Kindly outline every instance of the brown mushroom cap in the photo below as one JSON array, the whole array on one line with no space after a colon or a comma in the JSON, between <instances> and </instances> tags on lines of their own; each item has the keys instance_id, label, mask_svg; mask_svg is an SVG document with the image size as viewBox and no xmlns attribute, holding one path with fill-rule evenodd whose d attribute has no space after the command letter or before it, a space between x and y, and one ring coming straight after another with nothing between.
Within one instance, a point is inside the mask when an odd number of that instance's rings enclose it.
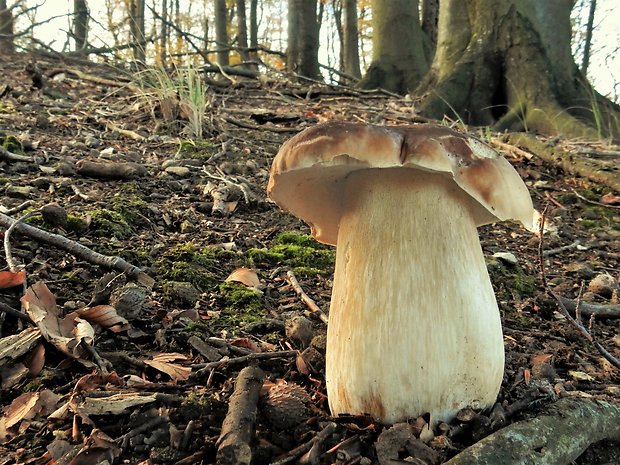
<instances>
[{"instance_id":1,"label":"brown mushroom cap","mask_svg":"<svg viewBox=\"0 0 620 465\"><path fill-rule=\"evenodd\" d=\"M478 226L501 220L516 219L526 227L532 227L533 209L529 193L521 178L509 162L480 140L442 126L422 125L385 127L358 123L332 122L306 129L285 142L273 161L267 190L270 198L283 209L291 212L309 224L316 239L322 242L335 245L337 241L345 179L352 172L365 169L376 169L379 177L382 169L395 168L414 169L445 174L453 179L456 184L474 200L472 213Z\"/></svg>"}]
</instances>

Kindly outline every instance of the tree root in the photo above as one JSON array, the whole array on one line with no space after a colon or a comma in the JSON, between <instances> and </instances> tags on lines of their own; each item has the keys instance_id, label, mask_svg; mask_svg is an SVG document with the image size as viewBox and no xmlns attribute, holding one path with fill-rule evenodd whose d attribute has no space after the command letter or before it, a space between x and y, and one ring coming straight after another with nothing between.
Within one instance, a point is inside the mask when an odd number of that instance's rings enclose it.
<instances>
[{"instance_id":1,"label":"tree root","mask_svg":"<svg viewBox=\"0 0 620 465\"><path fill-rule=\"evenodd\" d=\"M620 405L587 399L564 398L555 403L546 414L533 419L517 422L487 437L463 451L443 465L567 465L577 458L591 445L602 440L620 438Z\"/></svg>"},{"instance_id":2,"label":"tree root","mask_svg":"<svg viewBox=\"0 0 620 465\"><path fill-rule=\"evenodd\" d=\"M218 447L217 454L217 463L221 465L249 465L252 458L252 453L250 444L254 436L254 425L256 417L257 404L265 375L261 369L257 367L250 366L241 370L237 378L234 391L230 399L228 412L223 423L220 436L217 442Z\"/></svg>"},{"instance_id":3,"label":"tree root","mask_svg":"<svg viewBox=\"0 0 620 465\"><path fill-rule=\"evenodd\" d=\"M550 146L532 135L521 133L512 133L509 138L509 144L523 147L544 161L559 167L566 172L574 175L578 175L589 179L595 182L603 184L617 191L620 191L620 177L617 172L602 170L595 162L575 153L568 153L556 146Z\"/></svg>"}]
</instances>

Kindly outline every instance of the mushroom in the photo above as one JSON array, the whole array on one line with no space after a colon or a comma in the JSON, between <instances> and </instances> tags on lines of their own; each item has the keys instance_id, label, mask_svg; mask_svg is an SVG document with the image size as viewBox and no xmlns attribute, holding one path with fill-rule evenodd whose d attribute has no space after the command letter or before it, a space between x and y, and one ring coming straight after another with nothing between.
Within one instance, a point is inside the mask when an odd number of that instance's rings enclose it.
<instances>
[{"instance_id":1,"label":"mushroom","mask_svg":"<svg viewBox=\"0 0 620 465\"><path fill-rule=\"evenodd\" d=\"M451 420L463 407L486 408L494 404L503 378L504 350L500 316L477 233L477 226L512 218L531 228L533 208L527 188L513 167L490 147L477 139L440 126L424 125L383 127L356 123L333 122L309 128L286 141L273 161L267 194L277 205L308 222L317 241L337 246L335 270L328 326L325 375L329 406L333 414L369 414L384 423L395 423L429 412L433 423Z\"/></svg>"}]
</instances>

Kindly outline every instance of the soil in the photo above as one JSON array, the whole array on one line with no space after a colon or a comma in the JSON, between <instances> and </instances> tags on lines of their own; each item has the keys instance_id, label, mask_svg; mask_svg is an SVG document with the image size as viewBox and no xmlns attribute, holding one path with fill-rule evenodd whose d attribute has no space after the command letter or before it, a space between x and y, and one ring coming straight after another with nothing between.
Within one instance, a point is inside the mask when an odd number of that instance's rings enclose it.
<instances>
[{"instance_id":1,"label":"soil","mask_svg":"<svg viewBox=\"0 0 620 465\"><path fill-rule=\"evenodd\" d=\"M326 325L312 303L328 314L335 251L309 238L309 227L268 201L265 192L271 161L284 141L305 127L334 119L392 125L419 122L409 101L379 92L364 92L317 84L293 84L278 76L260 81L210 76L203 139L192 137L186 110L174 96L166 99L129 85L138 72L42 57L0 55L0 146L24 159L0 158L3 211L15 219L29 212L24 222L108 256L119 256L142 271L141 278L96 264L90 255L78 257L17 230L11 233L8 247L18 265L24 265L28 288L41 281L55 298L60 318L90 306L93 335L74 348L75 331L59 342L46 332L26 345L39 286L20 304L24 286L0 290L0 303L28 313L28 318L5 313L1 325L0 353L2 418L0 422L0 465L19 463L146 463L169 464L215 463L223 424L241 369L258 365L264 378L257 405L247 405L250 433L232 437L251 446L252 463L400 463L439 464L503 426L538 415L560 398L571 397L620 402L620 372L583 334L587 332L617 360L620 356L618 289L620 254L620 198L610 187L570 174L533 154L507 144L496 145L526 181L537 209L546 211L544 240L510 222L481 227L480 236L501 312L505 337L506 369L498 403L492 412L465 412L452 422L429 431L424 418L413 419L404 442L390 442L382 432L392 431L368 417L329 417L323 374ZM605 143L536 138L540 141L606 161L605 169L616 170L619 151ZM609 308L608 317L581 317L585 326L581 332L562 313L555 296ZM618 463L620 444L609 441L593 446L576 461L580 464ZM251 286L224 280L239 267L255 270L244 275ZM303 300L286 273L290 270L309 299ZM11 336L16 334L26 349L16 350ZM540 269L542 261L548 289L546 293ZM485 130L468 129L489 140ZM144 274L155 282L144 288ZM110 164L100 170L90 162ZM506 141L504 134L490 140Z\"/></svg>"}]
</instances>

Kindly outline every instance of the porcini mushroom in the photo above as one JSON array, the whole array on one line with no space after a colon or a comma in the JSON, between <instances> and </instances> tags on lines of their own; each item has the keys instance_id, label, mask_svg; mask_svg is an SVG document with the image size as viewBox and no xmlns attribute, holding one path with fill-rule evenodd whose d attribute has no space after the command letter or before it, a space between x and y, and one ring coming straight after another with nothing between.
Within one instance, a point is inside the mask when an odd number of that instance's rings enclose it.
<instances>
[{"instance_id":1,"label":"porcini mushroom","mask_svg":"<svg viewBox=\"0 0 620 465\"><path fill-rule=\"evenodd\" d=\"M504 352L500 316L477 233L477 226L511 218L531 227L533 209L528 190L512 166L487 145L477 139L440 126L423 125L384 127L363 124L332 122L307 129L285 142L273 162L268 188L270 199L308 223L316 240L337 246L335 271L328 326L325 379L331 414L370 414L383 423L399 422L429 412L433 422L450 420L462 407L487 408L495 402L503 376Z\"/></svg>"}]
</instances>

